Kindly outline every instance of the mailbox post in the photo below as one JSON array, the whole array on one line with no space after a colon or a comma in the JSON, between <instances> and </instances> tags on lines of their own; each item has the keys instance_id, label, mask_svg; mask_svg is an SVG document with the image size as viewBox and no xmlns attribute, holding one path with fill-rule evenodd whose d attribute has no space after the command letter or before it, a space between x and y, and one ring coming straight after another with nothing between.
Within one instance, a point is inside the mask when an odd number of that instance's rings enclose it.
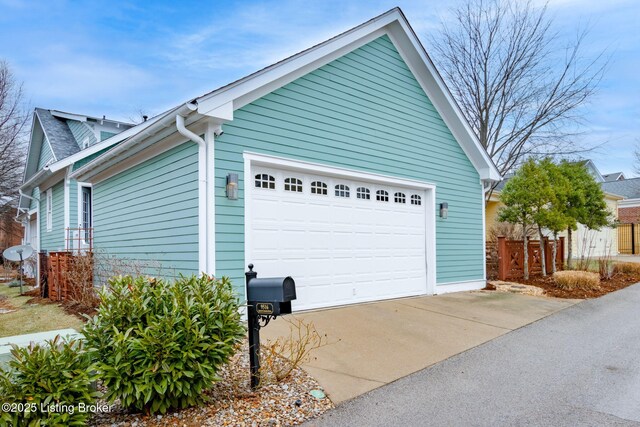
<instances>
[{"instance_id":1,"label":"mailbox post","mask_svg":"<svg viewBox=\"0 0 640 427\"><path fill-rule=\"evenodd\" d=\"M291 301L296 299L295 282L291 277L275 278L257 278L257 272L253 271L253 264L248 264L249 271L245 273L246 280L248 308L248 326L250 361L251 387L255 389L260 383L260 359L259 355L260 347L260 339L259 332L260 328L266 326L270 321L280 315L291 313Z\"/></svg>"}]
</instances>

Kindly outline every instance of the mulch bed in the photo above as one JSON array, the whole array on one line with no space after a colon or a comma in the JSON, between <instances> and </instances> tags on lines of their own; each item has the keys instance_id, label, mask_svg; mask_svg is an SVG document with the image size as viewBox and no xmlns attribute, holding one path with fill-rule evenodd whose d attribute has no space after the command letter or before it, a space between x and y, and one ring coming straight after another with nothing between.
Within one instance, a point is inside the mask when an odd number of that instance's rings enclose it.
<instances>
[{"instance_id":1,"label":"mulch bed","mask_svg":"<svg viewBox=\"0 0 640 427\"><path fill-rule=\"evenodd\" d=\"M539 276L532 277L528 280L518 279L513 281L525 284L539 287L544 289L547 296L559 298L576 299L596 298L604 295L627 287L636 283L640 282L640 275L627 273L617 273L609 280L601 280L601 285L599 290L568 290L558 289L555 285L553 278L550 276L545 277Z\"/></svg>"},{"instance_id":2,"label":"mulch bed","mask_svg":"<svg viewBox=\"0 0 640 427\"><path fill-rule=\"evenodd\" d=\"M96 310L95 307L89 307L80 303L72 301L54 301L48 298L41 298L41 288L37 288L23 293L24 296L31 296L32 298L26 302L29 304L59 304L64 309L66 313L77 317L84 321L87 321L85 315L92 316L96 314Z\"/></svg>"},{"instance_id":3,"label":"mulch bed","mask_svg":"<svg viewBox=\"0 0 640 427\"><path fill-rule=\"evenodd\" d=\"M281 382L268 384L255 391L251 390L249 383L249 370L248 345L245 341L242 347L225 367L219 373L221 380L205 393L209 403L202 406L176 411L171 411L164 415L146 416L142 414L129 413L116 402L109 412L94 415L89 424L95 427L130 426L142 427L197 426L267 426L272 427L296 425L320 415L334 406L328 397L319 399L312 396L309 391L321 389L320 385L302 369L295 369L290 376ZM101 400L100 405L110 405Z\"/></svg>"},{"instance_id":4,"label":"mulch bed","mask_svg":"<svg viewBox=\"0 0 640 427\"><path fill-rule=\"evenodd\" d=\"M93 317L97 312L96 308L87 306L83 304L71 301L65 301L61 303L61 307L69 314L74 315L84 321L87 320L86 316Z\"/></svg>"}]
</instances>

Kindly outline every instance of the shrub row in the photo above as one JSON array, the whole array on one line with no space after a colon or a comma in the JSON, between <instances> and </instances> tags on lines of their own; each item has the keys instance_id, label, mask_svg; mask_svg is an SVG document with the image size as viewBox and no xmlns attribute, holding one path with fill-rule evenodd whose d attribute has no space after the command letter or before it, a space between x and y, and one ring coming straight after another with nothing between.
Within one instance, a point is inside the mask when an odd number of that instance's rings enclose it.
<instances>
[{"instance_id":1,"label":"shrub row","mask_svg":"<svg viewBox=\"0 0 640 427\"><path fill-rule=\"evenodd\" d=\"M204 391L218 379L217 373L221 366L227 363L245 334L240 315L238 300L227 277L219 280L205 276L182 277L171 283L149 278L124 276L110 280L108 289L101 292L98 313L88 321L83 330L87 348L81 342L56 340L41 346L13 349L14 359L7 370L0 369L0 393L10 401L38 403L36 412L2 413L0 420L15 425L84 425L89 414L78 411L49 412L41 411L39 403L65 405L88 404L95 401L96 395L91 386L92 381L99 379L107 389L105 400L112 402L119 399L123 407L144 412L148 414L165 413L170 409L183 408L201 403Z\"/></svg>"}]
</instances>

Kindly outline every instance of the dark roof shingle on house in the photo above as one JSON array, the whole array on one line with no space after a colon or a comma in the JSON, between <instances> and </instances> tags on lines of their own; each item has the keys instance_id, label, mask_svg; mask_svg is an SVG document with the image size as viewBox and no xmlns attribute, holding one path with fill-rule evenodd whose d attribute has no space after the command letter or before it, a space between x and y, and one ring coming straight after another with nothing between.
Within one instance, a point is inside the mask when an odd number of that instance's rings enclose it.
<instances>
[{"instance_id":1,"label":"dark roof shingle on house","mask_svg":"<svg viewBox=\"0 0 640 427\"><path fill-rule=\"evenodd\" d=\"M49 142L56 160L60 160L70 156L81 150L65 120L53 116L49 110L39 108L35 109L46 136Z\"/></svg>"},{"instance_id":2,"label":"dark roof shingle on house","mask_svg":"<svg viewBox=\"0 0 640 427\"><path fill-rule=\"evenodd\" d=\"M610 181L601 183L602 188L605 192L633 199L640 198L640 178L630 178L632 179L627 179L615 181Z\"/></svg>"}]
</instances>

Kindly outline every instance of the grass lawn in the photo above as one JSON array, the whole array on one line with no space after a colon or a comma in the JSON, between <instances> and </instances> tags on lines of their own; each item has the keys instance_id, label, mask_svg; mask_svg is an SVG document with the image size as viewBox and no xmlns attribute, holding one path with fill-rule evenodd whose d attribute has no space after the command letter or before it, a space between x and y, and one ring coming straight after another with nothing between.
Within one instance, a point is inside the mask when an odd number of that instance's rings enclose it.
<instances>
[{"instance_id":1,"label":"grass lawn","mask_svg":"<svg viewBox=\"0 0 640 427\"><path fill-rule=\"evenodd\" d=\"M79 330L83 327L83 322L75 316L67 314L63 308L54 303L48 304L28 304L26 303L34 297L28 296L19 296L19 287L11 288L4 283L0 283L0 300L2 308L9 308L9 306L17 310L9 313L0 314L0 337L4 337L32 333L68 328L72 328ZM4 300L3 296L8 298Z\"/></svg>"}]
</instances>

